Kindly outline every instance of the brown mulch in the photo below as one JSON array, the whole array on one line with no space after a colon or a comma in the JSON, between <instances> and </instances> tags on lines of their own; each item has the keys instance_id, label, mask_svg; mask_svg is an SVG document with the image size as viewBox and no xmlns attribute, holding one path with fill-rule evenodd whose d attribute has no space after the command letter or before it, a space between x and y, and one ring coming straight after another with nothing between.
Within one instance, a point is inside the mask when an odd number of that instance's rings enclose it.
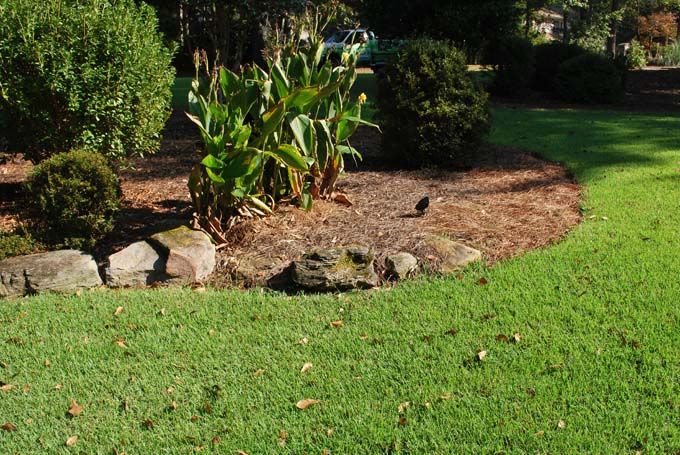
<instances>
[{"instance_id":1,"label":"brown mulch","mask_svg":"<svg viewBox=\"0 0 680 455\"><path fill-rule=\"evenodd\" d=\"M488 264L546 245L562 237L580 221L579 204L581 190L562 166L544 161L524 152L495 146L487 146L479 162L469 170L394 170L377 168L380 137L374 130L360 129L353 144L365 153L367 160L359 166L360 170L350 170L341 178L338 188L354 203L351 207L319 200L310 213L288 206L280 206L273 217L241 224L229 233L230 244L220 251L219 270L214 284L228 284L243 258L266 271L276 269L305 252L318 248L362 244L371 246L380 258L389 252L410 251L421 256L420 243L426 234L444 235L482 250ZM198 159L198 144L193 127L178 113L168 123L161 151L156 155L133 160L120 171L123 200L115 231L100 245L96 254L100 262L110 254L161 229L188 222L192 212L186 184L191 167ZM31 168L30 164L15 156L7 163L0 165L0 230L10 230L27 217L21 183ZM416 202L427 193L432 205L425 216L418 216L414 209Z\"/></svg>"},{"instance_id":2,"label":"brown mulch","mask_svg":"<svg viewBox=\"0 0 680 455\"><path fill-rule=\"evenodd\" d=\"M239 261L248 255L248 261L275 270L304 253L319 247L344 246L357 244L370 245L376 252L379 259L390 252L409 251L424 259L421 246L423 238L428 234L443 235L481 250L488 264L513 256L528 250L543 247L561 238L580 221L580 189L563 167L539 159L526 152L488 145L483 161L469 171L420 170L415 171L373 170L348 172L337 187L348 196L353 205L349 208L333 202L317 201L312 212L304 212L292 207L281 207L274 217L242 224L231 231L231 244L222 252L224 269L236 270ZM431 205L425 216L419 216L413 206L426 194L430 197Z\"/></svg>"}]
</instances>

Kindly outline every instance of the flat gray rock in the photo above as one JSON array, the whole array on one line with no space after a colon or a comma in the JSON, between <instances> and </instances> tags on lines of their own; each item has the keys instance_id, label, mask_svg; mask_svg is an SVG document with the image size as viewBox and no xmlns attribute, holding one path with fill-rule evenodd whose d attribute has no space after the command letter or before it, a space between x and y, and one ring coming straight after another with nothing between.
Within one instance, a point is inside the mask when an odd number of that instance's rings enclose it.
<instances>
[{"instance_id":1,"label":"flat gray rock","mask_svg":"<svg viewBox=\"0 0 680 455\"><path fill-rule=\"evenodd\" d=\"M158 252L155 248L145 241L139 241L116 253L110 256L108 260L108 266L106 269L106 282L109 287L117 288L124 287L141 287L153 284L153 283L167 280L169 276L165 273L166 257Z\"/></svg>"},{"instance_id":2,"label":"flat gray rock","mask_svg":"<svg viewBox=\"0 0 680 455\"><path fill-rule=\"evenodd\" d=\"M191 283L204 281L212 274L216 265L216 250L209 236L200 231L193 230L185 226L156 234L149 239L154 246L159 247L162 254L167 255L167 261L165 265L165 272L173 282L186 282Z\"/></svg>"},{"instance_id":3,"label":"flat gray rock","mask_svg":"<svg viewBox=\"0 0 680 455\"><path fill-rule=\"evenodd\" d=\"M388 277L398 280L402 280L408 277L417 269L418 261L416 257L406 252L401 252L388 255L385 260L386 272Z\"/></svg>"},{"instance_id":4,"label":"flat gray rock","mask_svg":"<svg viewBox=\"0 0 680 455\"><path fill-rule=\"evenodd\" d=\"M356 289L369 289L378 286L379 280L374 268L374 254L368 247L360 247L336 248L317 251L304 255L302 259L291 263L290 277L293 287L314 292L325 292L344 291Z\"/></svg>"},{"instance_id":5,"label":"flat gray rock","mask_svg":"<svg viewBox=\"0 0 680 455\"><path fill-rule=\"evenodd\" d=\"M425 249L436 257L438 271L444 274L451 274L474 262L480 261L482 257L482 253L461 243L453 241L445 237L433 235L429 235L424 238L423 243Z\"/></svg>"},{"instance_id":6,"label":"flat gray rock","mask_svg":"<svg viewBox=\"0 0 680 455\"><path fill-rule=\"evenodd\" d=\"M45 253L15 257L0 261L0 297L17 296L39 293L50 291L59 292L74 292L79 290L93 288L102 285L102 281L99 275L97 265L92 256L76 250L62 250Z\"/></svg>"}]
</instances>

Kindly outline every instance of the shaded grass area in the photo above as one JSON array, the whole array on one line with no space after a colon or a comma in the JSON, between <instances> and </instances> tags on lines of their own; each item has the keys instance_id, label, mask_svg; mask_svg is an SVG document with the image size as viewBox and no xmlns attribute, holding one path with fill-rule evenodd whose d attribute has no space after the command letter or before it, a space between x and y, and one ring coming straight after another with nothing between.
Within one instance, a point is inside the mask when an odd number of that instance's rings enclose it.
<instances>
[{"instance_id":1,"label":"shaded grass area","mask_svg":"<svg viewBox=\"0 0 680 455\"><path fill-rule=\"evenodd\" d=\"M496 109L493 142L533 150L568 165L585 187L585 222L561 243L490 268L465 269L462 279L419 280L390 290L333 296L288 296L274 293L165 290L131 292L90 291L78 297L42 296L0 304L0 381L14 386L0 395L0 420L16 425L16 432L0 432L0 453L188 453L201 449L208 453L332 453L634 453L677 453L680 449L680 291L678 246L680 239L680 133L678 117L587 111L552 111ZM81 416L70 418L66 413L73 398L85 408ZM305 397L322 401L301 412L294 404ZM520 342L508 342L501 336L520 333ZM79 435L76 446L65 447L67 437ZM314 365L306 374L299 373L305 361ZM488 352L483 361L474 360L479 349ZM342 319L342 328L329 323Z\"/></svg>"}]
</instances>

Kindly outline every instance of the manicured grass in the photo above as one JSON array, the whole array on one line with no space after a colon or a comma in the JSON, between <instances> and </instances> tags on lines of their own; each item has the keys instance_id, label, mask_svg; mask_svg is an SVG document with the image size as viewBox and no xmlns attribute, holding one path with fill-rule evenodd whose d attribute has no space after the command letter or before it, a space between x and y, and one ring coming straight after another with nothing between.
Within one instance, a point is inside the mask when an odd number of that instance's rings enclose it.
<instances>
[{"instance_id":1,"label":"manicured grass","mask_svg":"<svg viewBox=\"0 0 680 455\"><path fill-rule=\"evenodd\" d=\"M0 394L0 421L16 424L16 432L0 432L0 453L190 453L201 446L205 453L324 453L501 453L677 453L680 449L680 253L680 127L680 117L588 111L552 111L496 109L492 141L527 148L567 164L585 186L584 223L559 244L495 266L469 268L462 279L423 280L390 290L331 296L287 296L275 293L168 290L133 292L90 291L78 297L43 296L0 303L0 380L15 387ZM70 418L66 413L73 398L85 408L81 416ZM294 404L305 397L322 401L301 412ZM497 335L522 334L518 343L497 340ZM80 436L75 446L65 447L67 437ZM481 362L474 360L478 349L489 353ZM304 362L314 363L306 374L299 373ZM340 329L329 326L335 320L345 321Z\"/></svg>"}]
</instances>

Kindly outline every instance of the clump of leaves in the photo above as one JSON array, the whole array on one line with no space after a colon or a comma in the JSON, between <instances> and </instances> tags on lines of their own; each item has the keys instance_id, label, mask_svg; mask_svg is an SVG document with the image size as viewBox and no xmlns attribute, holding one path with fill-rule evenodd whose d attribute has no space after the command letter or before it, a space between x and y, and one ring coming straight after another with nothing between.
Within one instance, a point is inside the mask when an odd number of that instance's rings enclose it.
<instances>
[{"instance_id":1,"label":"clump of leaves","mask_svg":"<svg viewBox=\"0 0 680 455\"><path fill-rule=\"evenodd\" d=\"M202 161L194 167L189 180L189 187L196 214L196 223L222 242L224 230L245 219L268 215L281 200L293 201L302 208L309 209L314 199L332 197L339 174L343 171L345 155L361 159L359 152L351 146L350 139L360 123L369 124L361 119L361 109L366 96L350 100L350 91L357 77L356 65L360 45L353 46L343 57L341 65L334 67L330 61L324 62L321 17L310 13L306 18L267 58L267 68L263 69L254 63L241 69L240 75L220 67L210 71L206 56L195 55L196 75L189 97L189 118L198 126L205 146ZM304 30L309 31L309 38L302 40ZM208 77L199 77L202 69Z\"/></svg>"},{"instance_id":2,"label":"clump of leaves","mask_svg":"<svg viewBox=\"0 0 680 455\"><path fill-rule=\"evenodd\" d=\"M41 250L41 245L27 232L16 231L11 233L7 232L0 232L0 260L10 257L31 254Z\"/></svg>"}]
</instances>

